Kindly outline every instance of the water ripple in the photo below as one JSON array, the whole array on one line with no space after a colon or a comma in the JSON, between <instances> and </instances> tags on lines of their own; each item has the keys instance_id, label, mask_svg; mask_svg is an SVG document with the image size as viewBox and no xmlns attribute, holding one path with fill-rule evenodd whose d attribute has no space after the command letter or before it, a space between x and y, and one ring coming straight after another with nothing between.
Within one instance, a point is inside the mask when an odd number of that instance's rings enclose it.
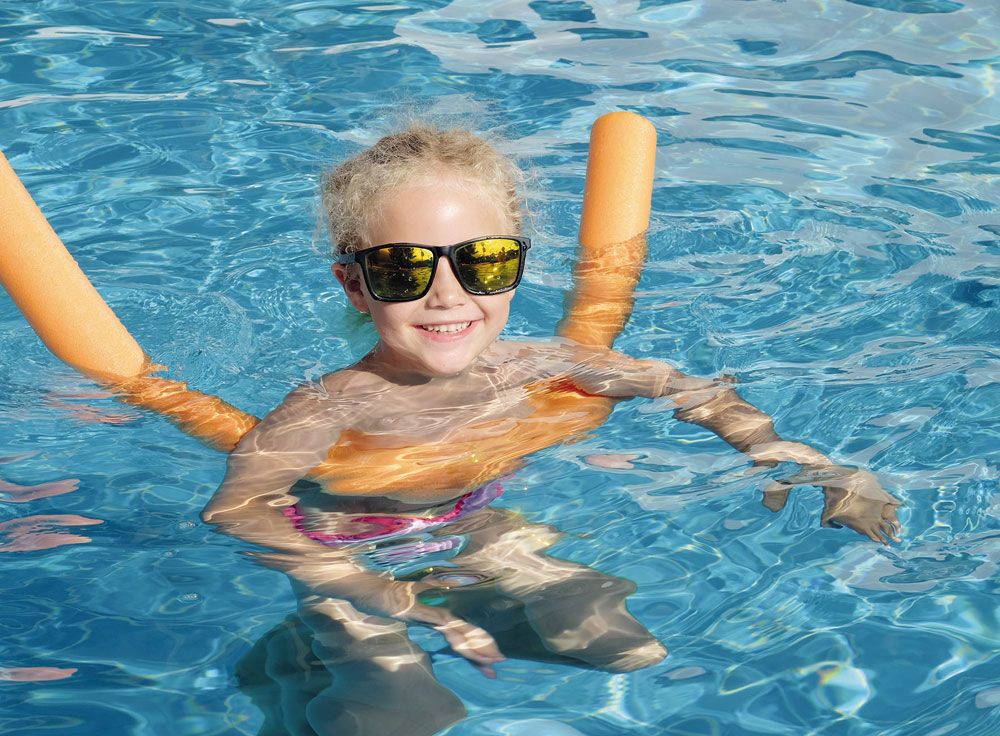
<instances>
[{"instance_id":1,"label":"water ripple","mask_svg":"<svg viewBox=\"0 0 1000 736\"><path fill-rule=\"evenodd\" d=\"M684 73L702 73L727 77L790 82L819 79L851 78L860 73L876 70L885 70L899 75L921 77L939 77L957 79L963 75L932 64L919 64L900 61L884 53L861 50L845 52L830 58L771 66L731 64L690 59L677 59L660 62L665 68Z\"/></svg>"},{"instance_id":2,"label":"water ripple","mask_svg":"<svg viewBox=\"0 0 1000 736\"><path fill-rule=\"evenodd\" d=\"M847 0L856 4L895 12L919 14L936 13L951 13L961 10L965 5L954 0Z\"/></svg>"},{"instance_id":3,"label":"water ripple","mask_svg":"<svg viewBox=\"0 0 1000 736\"><path fill-rule=\"evenodd\" d=\"M322 169L390 128L400 100L448 121L474 121L512 139L506 146L532 167L537 253L516 299L509 334L549 335L569 285L584 178L587 129L600 112L630 108L652 117L660 133L649 257L633 315L617 346L640 357L668 359L694 374L735 374L739 392L771 413L781 434L810 442L842 462L869 465L904 502L905 542L886 551L819 523L823 498L816 489L797 488L779 514L761 505L761 489L788 469L758 471L712 433L674 419L667 403L621 403L599 432L530 457L502 502L529 521L563 530L551 553L637 581L631 612L672 650L666 664L622 676L515 659L502 664L498 682L475 679L434 633L414 628L413 641L433 651L436 675L470 710L455 736L543 731L595 734L724 733L981 734L995 723L1000 415L1000 248L995 9L985 0L861 0L802 8L786 3L666 2L613 3L504 0L363 4L314 0L129 4L55 1L4 6L2 119L6 153L76 257L142 344L179 377L261 415L299 382L357 358L374 341L373 329L349 312L314 233L316 181ZM223 459L156 416L122 406L52 358L5 298L0 300L0 455L6 457L0 489L23 503L0 503L6 549L0 627L6 636L4 688L33 688L0 719L0 730L31 735L58 724L74 736L133 732L229 733L235 708L249 733L262 719L237 693L231 674L247 647L295 607L283 578L238 554L243 547L199 525L199 513L224 474Z\"/></svg>"}]
</instances>

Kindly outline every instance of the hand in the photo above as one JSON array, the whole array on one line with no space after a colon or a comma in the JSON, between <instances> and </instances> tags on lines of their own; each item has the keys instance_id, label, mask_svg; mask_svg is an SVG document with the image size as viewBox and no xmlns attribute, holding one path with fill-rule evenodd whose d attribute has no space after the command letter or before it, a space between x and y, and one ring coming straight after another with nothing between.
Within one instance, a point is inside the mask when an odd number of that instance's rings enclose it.
<instances>
[{"instance_id":1,"label":"hand","mask_svg":"<svg viewBox=\"0 0 1000 736\"><path fill-rule=\"evenodd\" d=\"M436 588L429 583L392 581L392 586L402 588L410 601L409 606L394 617L404 620L428 624L444 635L453 650L471 662L482 674L490 679L496 679L496 674L493 665L505 659L492 636L484 630L456 616L447 608L420 603L418 597L419 593Z\"/></svg>"},{"instance_id":2,"label":"hand","mask_svg":"<svg viewBox=\"0 0 1000 736\"><path fill-rule=\"evenodd\" d=\"M484 630L456 616L447 608L419 603L418 594L436 587L428 583L396 581L369 574L361 573L334 580L335 590L329 583L309 586L320 595L347 600L359 610L404 621L429 625L443 634L453 650L468 660L486 677L493 679L497 676L493 665L505 659L492 636Z\"/></svg>"},{"instance_id":3,"label":"hand","mask_svg":"<svg viewBox=\"0 0 1000 736\"><path fill-rule=\"evenodd\" d=\"M836 527L847 526L862 535L882 544L887 544L889 540L900 542L901 525L895 512L901 502L883 489L875 475L869 471L832 464L809 468L788 479L776 482L764 490L763 504L772 511L779 511L784 507L791 488L796 485L814 485L822 488L825 495L822 525Z\"/></svg>"}]
</instances>

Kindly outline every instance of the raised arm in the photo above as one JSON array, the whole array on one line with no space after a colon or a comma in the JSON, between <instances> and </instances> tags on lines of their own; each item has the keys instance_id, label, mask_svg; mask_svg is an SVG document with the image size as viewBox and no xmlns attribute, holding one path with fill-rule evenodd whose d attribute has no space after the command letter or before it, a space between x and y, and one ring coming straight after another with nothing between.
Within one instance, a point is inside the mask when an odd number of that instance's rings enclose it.
<instances>
[{"instance_id":1,"label":"raised arm","mask_svg":"<svg viewBox=\"0 0 1000 736\"><path fill-rule=\"evenodd\" d=\"M692 377L661 361L635 359L620 353L591 351L574 380L584 392L613 397L671 398L677 406L675 418L707 428L762 466L794 461L802 471L765 489L764 504L774 512L784 508L789 490L796 485L815 485L823 488L825 500L822 524L834 526L847 526L877 542L899 539L900 525L895 512L900 502L883 490L874 474L862 469L839 465L821 452L804 443L784 440L776 432L770 416L741 398L729 383Z\"/></svg>"}]
</instances>

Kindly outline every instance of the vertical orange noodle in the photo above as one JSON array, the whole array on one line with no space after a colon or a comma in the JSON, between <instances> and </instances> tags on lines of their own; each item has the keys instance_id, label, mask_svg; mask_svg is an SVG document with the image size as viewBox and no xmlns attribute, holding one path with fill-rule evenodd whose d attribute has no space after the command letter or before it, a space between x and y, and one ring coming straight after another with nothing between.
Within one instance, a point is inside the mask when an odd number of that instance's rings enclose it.
<instances>
[{"instance_id":1,"label":"vertical orange noodle","mask_svg":"<svg viewBox=\"0 0 1000 736\"><path fill-rule=\"evenodd\" d=\"M634 300L634 289L645 263L646 251L646 234L649 224L656 152L656 132L653 124L638 114L626 112L608 113L597 120L592 128L580 234L580 254L574 273L575 287L558 330L559 334L590 346L610 347L630 315Z\"/></svg>"},{"instance_id":2,"label":"vertical orange noodle","mask_svg":"<svg viewBox=\"0 0 1000 736\"><path fill-rule=\"evenodd\" d=\"M63 361L118 392L126 403L159 412L178 424L181 429L219 450L230 451L260 420L216 397L189 389L184 382L153 376L149 359L87 279L0 152L0 281L47 347ZM610 347L631 312L634 288L645 259L655 148L655 129L646 119L631 113L611 113L600 118L593 127L580 235L581 253L575 272L576 289L560 327L560 334L588 345ZM602 424L614 401L582 394L570 386L545 384L529 387L529 401L537 408L532 420L487 440L480 440L457 453L453 445L444 456L436 445L400 451L361 446L365 438L351 436L331 449L328 459L309 474L316 480L331 480L341 492L370 493L395 486L430 488L471 484L516 468L526 454ZM367 452L366 473L357 474L359 448ZM374 483L370 472L381 467L381 476ZM469 462L447 462L467 457L482 458Z\"/></svg>"}]
</instances>

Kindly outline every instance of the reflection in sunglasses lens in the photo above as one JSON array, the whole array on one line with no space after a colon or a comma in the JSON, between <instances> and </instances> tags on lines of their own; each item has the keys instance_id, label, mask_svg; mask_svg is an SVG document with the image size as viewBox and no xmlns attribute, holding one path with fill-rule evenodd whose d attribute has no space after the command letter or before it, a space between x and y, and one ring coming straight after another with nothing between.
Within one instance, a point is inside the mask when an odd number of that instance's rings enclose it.
<instances>
[{"instance_id":1,"label":"reflection in sunglasses lens","mask_svg":"<svg viewBox=\"0 0 1000 736\"><path fill-rule=\"evenodd\" d=\"M475 293L491 293L510 288L516 281L520 268L521 251L518 242L510 239L484 239L464 246L455 252L455 259L458 264L458 276L463 285L469 290Z\"/></svg>"},{"instance_id":2,"label":"reflection in sunglasses lens","mask_svg":"<svg viewBox=\"0 0 1000 736\"><path fill-rule=\"evenodd\" d=\"M427 289L433 269L434 253L421 247L397 247L377 248L366 257L371 290L375 296L394 299L415 296L421 294Z\"/></svg>"}]
</instances>

